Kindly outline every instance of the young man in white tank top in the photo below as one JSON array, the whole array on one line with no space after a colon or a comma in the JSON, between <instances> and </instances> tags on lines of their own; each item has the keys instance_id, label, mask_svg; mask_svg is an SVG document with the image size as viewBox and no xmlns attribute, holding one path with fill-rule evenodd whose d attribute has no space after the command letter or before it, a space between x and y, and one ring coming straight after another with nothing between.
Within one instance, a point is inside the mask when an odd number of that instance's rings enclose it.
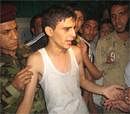
<instances>
[{"instance_id":1,"label":"young man in white tank top","mask_svg":"<svg viewBox=\"0 0 130 114\"><path fill-rule=\"evenodd\" d=\"M31 65L31 70L29 71L33 72L33 75L31 81L26 87L25 92L25 94L21 103L18 108L17 112L15 113L20 114L29 114L32 105L36 87L38 80L43 89L45 94L45 98L47 106L48 112L50 114L87 114L88 112L84 102L82 98L81 93L80 87L97 94L101 94L110 99L115 99L122 91L121 92L122 87L116 85L108 87L104 87L98 86L87 80L86 79L84 75L84 71L83 66L81 52L79 48L71 45L72 40L76 37L74 29L75 23L75 15L73 11L70 7L69 7L54 6L47 10L43 17L44 23L43 28L44 26L44 32L48 36L49 40L48 45L44 48L36 52L32 55L29 57L27 65Z\"/></svg>"}]
</instances>

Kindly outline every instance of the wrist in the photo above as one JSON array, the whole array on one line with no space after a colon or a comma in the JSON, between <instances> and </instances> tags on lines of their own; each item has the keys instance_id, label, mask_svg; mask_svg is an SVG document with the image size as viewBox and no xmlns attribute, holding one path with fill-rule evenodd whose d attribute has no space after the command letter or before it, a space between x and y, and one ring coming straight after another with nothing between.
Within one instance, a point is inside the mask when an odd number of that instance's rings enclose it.
<instances>
[{"instance_id":1,"label":"wrist","mask_svg":"<svg viewBox=\"0 0 130 114\"><path fill-rule=\"evenodd\" d=\"M20 90L15 82L12 82L12 86L18 91L20 91Z\"/></svg>"},{"instance_id":2,"label":"wrist","mask_svg":"<svg viewBox=\"0 0 130 114\"><path fill-rule=\"evenodd\" d=\"M105 87L103 86L101 86L100 93L99 94L106 97L105 91Z\"/></svg>"}]
</instances>

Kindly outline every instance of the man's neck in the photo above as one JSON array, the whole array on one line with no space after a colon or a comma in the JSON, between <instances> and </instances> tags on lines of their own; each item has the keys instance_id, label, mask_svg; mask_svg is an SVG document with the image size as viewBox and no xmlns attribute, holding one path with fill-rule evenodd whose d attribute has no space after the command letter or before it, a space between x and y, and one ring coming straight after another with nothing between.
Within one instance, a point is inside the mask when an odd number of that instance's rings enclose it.
<instances>
[{"instance_id":1,"label":"man's neck","mask_svg":"<svg viewBox=\"0 0 130 114\"><path fill-rule=\"evenodd\" d=\"M12 56L13 57L15 57L16 51L17 50L10 50L4 49L0 49L1 53Z\"/></svg>"},{"instance_id":2,"label":"man's neck","mask_svg":"<svg viewBox=\"0 0 130 114\"><path fill-rule=\"evenodd\" d=\"M127 40L129 36L129 33L126 31L125 31L121 33L116 32L118 33L117 34L120 40Z\"/></svg>"},{"instance_id":3,"label":"man's neck","mask_svg":"<svg viewBox=\"0 0 130 114\"><path fill-rule=\"evenodd\" d=\"M47 52L52 55L55 56L59 56L65 54L66 54L67 50L68 49L59 48L58 46L56 47L57 46L48 45L46 48Z\"/></svg>"}]
</instances>

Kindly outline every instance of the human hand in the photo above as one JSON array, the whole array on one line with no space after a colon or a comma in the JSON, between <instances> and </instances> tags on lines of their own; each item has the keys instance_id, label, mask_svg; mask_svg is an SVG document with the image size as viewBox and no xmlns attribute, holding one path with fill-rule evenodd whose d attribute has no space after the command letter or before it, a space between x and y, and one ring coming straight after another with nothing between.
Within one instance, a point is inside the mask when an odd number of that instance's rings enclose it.
<instances>
[{"instance_id":1,"label":"human hand","mask_svg":"<svg viewBox=\"0 0 130 114\"><path fill-rule=\"evenodd\" d=\"M30 71L29 72L30 66L27 66L27 67L23 69L19 72L17 73L12 82L12 84L16 89L20 91L20 90L24 90L25 86L31 81L31 78L33 73Z\"/></svg>"},{"instance_id":2,"label":"human hand","mask_svg":"<svg viewBox=\"0 0 130 114\"><path fill-rule=\"evenodd\" d=\"M130 105L130 87L129 87L127 88L126 88L124 93L125 97L125 102Z\"/></svg>"},{"instance_id":3,"label":"human hand","mask_svg":"<svg viewBox=\"0 0 130 114\"><path fill-rule=\"evenodd\" d=\"M109 110L118 109L122 111L127 112L130 110L130 105L128 105L125 101L121 100L109 100L109 99L105 101L104 105L107 110Z\"/></svg>"},{"instance_id":4,"label":"human hand","mask_svg":"<svg viewBox=\"0 0 130 114\"><path fill-rule=\"evenodd\" d=\"M124 88L122 86L118 85L110 85L112 86L104 87L103 91L103 95L107 98L111 100L120 99L122 99L124 96L123 92Z\"/></svg>"},{"instance_id":5,"label":"human hand","mask_svg":"<svg viewBox=\"0 0 130 114\"><path fill-rule=\"evenodd\" d=\"M89 48L82 39L77 46L81 49L82 54L84 54L88 53L88 48Z\"/></svg>"}]
</instances>

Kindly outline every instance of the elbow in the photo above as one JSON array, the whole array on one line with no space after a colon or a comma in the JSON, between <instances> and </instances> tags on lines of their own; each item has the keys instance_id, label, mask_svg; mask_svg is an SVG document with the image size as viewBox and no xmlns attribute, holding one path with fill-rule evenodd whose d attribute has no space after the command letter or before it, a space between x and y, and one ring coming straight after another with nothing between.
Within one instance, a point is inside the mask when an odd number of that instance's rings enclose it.
<instances>
[{"instance_id":1,"label":"elbow","mask_svg":"<svg viewBox=\"0 0 130 114\"><path fill-rule=\"evenodd\" d=\"M91 73L92 76L94 80L97 80L101 78L102 76L103 78L103 71L99 71L95 73Z\"/></svg>"}]
</instances>

